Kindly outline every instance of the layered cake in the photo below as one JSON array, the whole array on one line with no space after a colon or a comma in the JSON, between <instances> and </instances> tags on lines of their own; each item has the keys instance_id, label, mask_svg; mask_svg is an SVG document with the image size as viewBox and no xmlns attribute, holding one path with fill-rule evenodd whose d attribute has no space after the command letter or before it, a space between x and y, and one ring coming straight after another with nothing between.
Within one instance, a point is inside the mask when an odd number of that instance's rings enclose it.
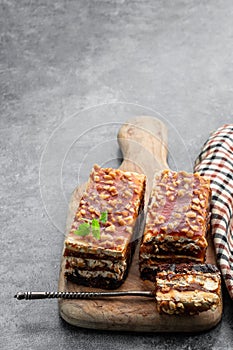
<instances>
[{"instance_id":1,"label":"layered cake","mask_svg":"<svg viewBox=\"0 0 233 350\"><path fill-rule=\"evenodd\" d=\"M221 300L221 279L219 271L215 265L207 264L191 264L161 264L157 269L155 285L155 293L157 309L159 313L171 314L182 314L193 315L205 311L210 310L214 311L218 306Z\"/></svg>"},{"instance_id":2,"label":"layered cake","mask_svg":"<svg viewBox=\"0 0 233 350\"><path fill-rule=\"evenodd\" d=\"M211 192L209 180L201 176L197 173L188 173L183 171L177 172L169 170L165 170L156 174L154 180L147 211L144 233L140 244L139 261L139 267L142 279L154 280L157 266L162 263L187 263L191 262L200 263L204 262L207 245L207 241L206 236L209 224L209 205Z\"/></svg>"},{"instance_id":3,"label":"layered cake","mask_svg":"<svg viewBox=\"0 0 233 350\"><path fill-rule=\"evenodd\" d=\"M125 172L119 169L103 168L95 165L91 173L84 193L82 197L78 208L70 231L65 240L64 254L65 262L65 276L69 279L79 284L95 287L110 289L118 288L124 281L127 275L137 239L138 218L144 204L144 199L146 176L133 172Z\"/></svg>"}]
</instances>

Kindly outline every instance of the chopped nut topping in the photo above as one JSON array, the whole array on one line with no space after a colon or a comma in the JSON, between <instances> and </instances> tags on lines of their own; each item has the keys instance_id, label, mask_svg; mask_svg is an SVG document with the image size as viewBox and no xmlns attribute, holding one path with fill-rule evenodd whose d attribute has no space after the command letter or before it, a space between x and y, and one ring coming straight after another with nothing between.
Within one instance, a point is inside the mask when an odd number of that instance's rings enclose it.
<instances>
[{"instance_id":1,"label":"chopped nut topping","mask_svg":"<svg viewBox=\"0 0 233 350\"><path fill-rule=\"evenodd\" d=\"M176 305L173 301L169 301L169 306L171 310L174 310L176 307Z\"/></svg>"},{"instance_id":2,"label":"chopped nut topping","mask_svg":"<svg viewBox=\"0 0 233 350\"><path fill-rule=\"evenodd\" d=\"M195 212L191 211L190 211L186 213L186 216L189 218L196 218L197 214Z\"/></svg>"},{"instance_id":3,"label":"chopped nut topping","mask_svg":"<svg viewBox=\"0 0 233 350\"><path fill-rule=\"evenodd\" d=\"M174 193L174 191L170 190L169 189L166 193L167 196L173 195Z\"/></svg>"},{"instance_id":4,"label":"chopped nut topping","mask_svg":"<svg viewBox=\"0 0 233 350\"><path fill-rule=\"evenodd\" d=\"M196 211L199 211L200 207L196 205L191 205L191 208Z\"/></svg>"},{"instance_id":5,"label":"chopped nut topping","mask_svg":"<svg viewBox=\"0 0 233 350\"><path fill-rule=\"evenodd\" d=\"M114 181L112 180L108 180L104 182L109 185L113 185L114 183Z\"/></svg>"},{"instance_id":6,"label":"chopped nut topping","mask_svg":"<svg viewBox=\"0 0 233 350\"><path fill-rule=\"evenodd\" d=\"M122 226L124 226L126 223L124 219L120 218L119 220L118 218L118 223Z\"/></svg>"},{"instance_id":7,"label":"chopped nut topping","mask_svg":"<svg viewBox=\"0 0 233 350\"><path fill-rule=\"evenodd\" d=\"M184 178L184 182L190 184L192 182L192 178Z\"/></svg>"},{"instance_id":8,"label":"chopped nut topping","mask_svg":"<svg viewBox=\"0 0 233 350\"><path fill-rule=\"evenodd\" d=\"M106 199L110 198L110 194L101 193L100 196L101 199Z\"/></svg>"},{"instance_id":9,"label":"chopped nut topping","mask_svg":"<svg viewBox=\"0 0 233 350\"><path fill-rule=\"evenodd\" d=\"M200 204L203 209L206 205L205 199L204 201L203 199L200 203Z\"/></svg>"},{"instance_id":10,"label":"chopped nut topping","mask_svg":"<svg viewBox=\"0 0 233 350\"><path fill-rule=\"evenodd\" d=\"M166 218L164 215L159 215L158 218L160 222L161 223L165 222Z\"/></svg>"},{"instance_id":11,"label":"chopped nut topping","mask_svg":"<svg viewBox=\"0 0 233 350\"><path fill-rule=\"evenodd\" d=\"M110 171L109 174L114 180L116 177L116 175L114 171Z\"/></svg>"},{"instance_id":12,"label":"chopped nut topping","mask_svg":"<svg viewBox=\"0 0 233 350\"><path fill-rule=\"evenodd\" d=\"M168 229L172 230L177 226L177 222L172 222L168 223L168 227L167 225Z\"/></svg>"},{"instance_id":13,"label":"chopped nut topping","mask_svg":"<svg viewBox=\"0 0 233 350\"><path fill-rule=\"evenodd\" d=\"M201 201L197 198L193 198L192 201L194 203L198 205L200 202Z\"/></svg>"},{"instance_id":14,"label":"chopped nut topping","mask_svg":"<svg viewBox=\"0 0 233 350\"><path fill-rule=\"evenodd\" d=\"M195 225L192 225L191 227L193 231L199 231L199 226Z\"/></svg>"},{"instance_id":15,"label":"chopped nut topping","mask_svg":"<svg viewBox=\"0 0 233 350\"><path fill-rule=\"evenodd\" d=\"M115 200L109 200L108 202L111 206L115 207L117 204L117 199L113 199Z\"/></svg>"},{"instance_id":16,"label":"chopped nut topping","mask_svg":"<svg viewBox=\"0 0 233 350\"><path fill-rule=\"evenodd\" d=\"M184 309L184 305L180 302L178 302L177 305L178 308Z\"/></svg>"},{"instance_id":17,"label":"chopped nut topping","mask_svg":"<svg viewBox=\"0 0 233 350\"><path fill-rule=\"evenodd\" d=\"M157 218L157 213L155 212L151 212L147 215L150 215L153 219Z\"/></svg>"},{"instance_id":18,"label":"chopped nut topping","mask_svg":"<svg viewBox=\"0 0 233 350\"><path fill-rule=\"evenodd\" d=\"M188 231L186 234L187 237L192 238L194 235L195 234L191 231Z\"/></svg>"},{"instance_id":19,"label":"chopped nut topping","mask_svg":"<svg viewBox=\"0 0 233 350\"><path fill-rule=\"evenodd\" d=\"M130 191L126 190L127 191L124 191L125 196L130 197L132 195Z\"/></svg>"},{"instance_id":20,"label":"chopped nut topping","mask_svg":"<svg viewBox=\"0 0 233 350\"><path fill-rule=\"evenodd\" d=\"M177 193L179 197L183 197L185 195L186 191L183 189L179 189Z\"/></svg>"},{"instance_id":21,"label":"chopped nut topping","mask_svg":"<svg viewBox=\"0 0 233 350\"><path fill-rule=\"evenodd\" d=\"M104 178L104 179L108 180L112 180L112 176L108 174L107 174L103 176Z\"/></svg>"},{"instance_id":22,"label":"chopped nut topping","mask_svg":"<svg viewBox=\"0 0 233 350\"><path fill-rule=\"evenodd\" d=\"M114 226L113 224L105 228L105 231L110 232L114 232L115 230L115 224Z\"/></svg>"}]
</instances>

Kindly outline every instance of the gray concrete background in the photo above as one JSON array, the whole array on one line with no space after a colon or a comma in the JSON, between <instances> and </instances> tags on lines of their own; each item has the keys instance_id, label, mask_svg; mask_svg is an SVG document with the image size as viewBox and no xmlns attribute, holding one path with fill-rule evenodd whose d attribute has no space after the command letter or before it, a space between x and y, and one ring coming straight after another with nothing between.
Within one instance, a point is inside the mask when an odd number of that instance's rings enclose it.
<instances>
[{"instance_id":1,"label":"gray concrete background","mask_svg":"<svg viewBox=\"0 0 233 350\"><path fill-rule=\"evenodd\" d=\"M55 290L57 286L67 205L72 190L77 183L84 181L93 162L116 166L120 164L120 152L115 140L120 123L134 115L147 114L161 118L169 129L169 163L172 168L191 171L193 163L209 133L225 123L232 123L233 105L233 4L231 0L207 1L109 1L25 1L1 0L0 5L1 46L0 83L1 113L0 117L1 179L1 278L0 349L7 349L135 349L232 349L233 339L233 304L224 288L224 312L222 322L213 330L199 334L145 334L102 332L71 327L59 318L56 301L17 302L12 296L19 290Z\"/></svg>"}]
</instances>

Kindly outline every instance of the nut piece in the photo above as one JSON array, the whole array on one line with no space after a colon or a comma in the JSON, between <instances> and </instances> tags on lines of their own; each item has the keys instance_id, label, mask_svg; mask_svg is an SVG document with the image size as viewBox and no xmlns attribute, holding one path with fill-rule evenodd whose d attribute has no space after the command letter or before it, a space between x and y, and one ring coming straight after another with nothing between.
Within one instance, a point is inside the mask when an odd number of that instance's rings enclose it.
<instances>
[{"instance_id":1,"label":"nut piece","mask_svg":"<svg viewBox=\"0 0 233 350\"><path fill-rule=\"evenodd\" d=\"M186 213L186 217L191 218L196 218L197 214L193 211L190 211Z\"/></svg>"},{"instance_id":2,"label":"nut piece","mask_svg":"<svg viewBox=\"0 0 233 350\"><path fill-rule=\"evenodd\" d=\"M110 232L114 232L115 230L115 225L111 224L110 226L106 227L105 231Z\"/></svg>"},{"instance_id":3,"label":"nut piece","mask_svg":"<svg viewBox=\"0 0 233 350\"><path fill-rule=\"evenodd\" d=\"M107 174L103 176L104 178L104 179L108 180L112 180L112 176L108 174Z\"/></svg>"},{"instance_id":4,"label":"nut piece","mask_svg":"<svg viewBox=\"0 0 233 350\"><path fill-rule=\"evenodd\" d=\"M113 185L114 183L114 181L112 180L108 180L104 182L109 185Z\"/></svg>"},{"instance_id":5,"label":"nut piece","mask_svg":"<svg viewBox=\"0 0 233 350\"><path fill-rule=\"evenodd\" d=\"M117 222L118 222L120 226L124 226L126 223L126 222L122 217L122 215L118 215L120 216L117 216Z\"/></svg>"},{"instance_id":6,"label":"nut piece","mask_svg":"<svg viewBox=\"0 0 233 350\"><path fill-rule=\"evenodd\" d=\"M124 193L126 197L130 197L131 195L130 191L126 190L125 192L124 190Z\"/></svg>"},{"instance_id":7,"label":"nut piece","mask_svg":"<svg viewBox=\"0 0 233 350\"><path fill-rule=\"evenodd\" d=\"M110 171L109 174L114 180L116 177L116 173L114 171Z\"/></svg>"},{"instance_id":8,"label":"nut piece","mask_svg":"<svg viewBox=\"0 0 233 350\"><path fill-rule=\"evenodd\" d=\"M189 230L186 234L187 237L191 238L195 235L194 234L193 232Z\"/></svg>"},{"instance_id":9,"label":"nut piece","mask_svg":"<svg viewBox=\"0 0 233 350\"><path fill-rule=\"evenodd\" d=\"M191 229L194 231L199 231L199 227L196 225L191 225Z\"/></svg>"},{"instance_id":10,"label":"nut piece","mask_svg":"<svg viewBox=\"0 0 233 350\"><path fill-rule=\"evenodd\" d=\"M101 199L108 199L110 196L110 194L101 193L100 196Z\"/></svg>"},{"instance_id":11,"label":"nut piece","mask_svg":"<svg viewBox=\"0 0 233 350\"><path fill-rule=\"evenodd\" d=\"M199 198L193 198L192 201L193 203L198 205L200 202Z\"/></svg>"},{"instance_id":12,"label":"nut piece","mask_svg":"<svg viewBox=\"0 0 233 350\"><path fill-rule=\"evenodd\" d=\"M111 186L109 189L109 191L110 191L112 196L116 196L118 193L118 192L115 186Z\"/></svg>"},{"instance_id":13,"label":"nut piece","mask_svg":"<svg viewBox=\"0 0 233 350\"><path fill-rule=\"evenodd\" d=\"M172 301L169 301L169 307L172 311L173 310L176 308L176 304Z\"/></svg>"},{"instance_id":14,"label":"nut piece","mask_svg":"<svg viewBox=\"0 0 233 350\"><path fill-rule=\"evenodd\" d=\"M184 307L183 303L179 302L177 304L177 308L182 309L184 309Z\"/></svg>"},{"instance_id":15,"label":"nut piece","mask_svg":"<svg viewBox=\"0 0 233 350\"><path fill-rule=\"evenodd\" d=\"M129 226L126 226L126 232L131 233L133 232L133 228Z\"/></svg>"}]
</instances>

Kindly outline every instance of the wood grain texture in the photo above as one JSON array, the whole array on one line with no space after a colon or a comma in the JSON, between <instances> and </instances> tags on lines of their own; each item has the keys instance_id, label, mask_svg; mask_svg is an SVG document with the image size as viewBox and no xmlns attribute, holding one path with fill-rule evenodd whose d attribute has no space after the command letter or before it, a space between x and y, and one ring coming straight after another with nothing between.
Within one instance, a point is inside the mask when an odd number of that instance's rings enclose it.
<instances>
[{"instance_id":1,"label":"wood grain texture","mask_svg":"<svg viewBox=\"0 0 233 350\"><path fill-rule=\"evenodd\" d=\"M222 303L214 312L210 311L204 312L198 315L190 316L160 315L156 310L155 300L142 297L121 297L110 299L104 298L96 300L59 300L59 311L62 318L70 324L81 327L107 330L124 331L159 332L195 332L207 330L213 327L221 320L222 312ZM123 154L124 160L120 167L123 170L142 172L147 175L148 180L147 184L146 201L148 200L152 179L155 172L168 167L167 160L167 130L164 124L159 120L155 118L142 116L132 119L121 127L118 134L118 140ZM142 281L139 276L138 263L138 250L137 248L132 262L127 279L124 283L118 290L154 290L153 283L148 281ZM100 291L100 289L79 286L71 282L67 282L64 276L64 261L62 257L59 281L59 291ZM84 185L75 189L70 202L67 220L67 232L68 232L85 186ZM215 256L212 241L209 242L206 261L210 263L215 263Z\"/></svg>"}]
</instances>

